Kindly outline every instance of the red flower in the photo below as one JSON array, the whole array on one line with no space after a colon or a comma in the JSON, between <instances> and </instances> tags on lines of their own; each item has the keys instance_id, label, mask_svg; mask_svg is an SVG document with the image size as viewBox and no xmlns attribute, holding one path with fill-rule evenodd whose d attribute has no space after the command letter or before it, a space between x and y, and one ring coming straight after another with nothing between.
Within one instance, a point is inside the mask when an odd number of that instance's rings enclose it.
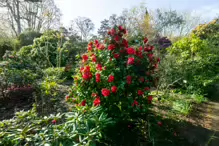
<instances>
[{"instance_id":1,"label":"red flower","mask_svg":"<svg viewBox=\"0 0 219 146\"><path fill-rule=\"evenodd\" d=\"M149 91L151 89L149 87L145 87L144 89L145 91Z\"/></svg>"},{"instance_id":2,"label":"red flower","mask_svg":"<svg viewBox=\"0 0 219 146\"><path fill-rule=\"evenodd\" d=\"M147 54L148 57L151 62L153 59L153 54Z\"/></svg>"},{"instance_id":3,"label":"red flower","mask_svg":"<svg viewBox=\"0 0 219 146\"><path fill-rule=\"evenodd\" d=\"M160 58L157 58L157 62L159 63L160 62Z\"/></svg>"},{"instance_id":4,"label":"red flower","mask_svg":"<svg viewBox=\"0 0 219 146\"><path fill-rule=\"evenodd\" d=\"M140 51L136 51L136 55L140 58L143 58L142 52Z\"/></svg>"},{"instance_id":5,"label":"red flower","mask_svg":"<svg viewBox=\"0 0 219 146\"><path fill-rule=\"evenodd\" d=\"M159 121L157 124L161 127L162 126L162 122Z\"/></svg>"},{"instance_id":6,"label":"red flower","mask_svg":"<svg viewBox=\"0 0 219 146\"><path fill-rule=\"evenodd\" d=\"M125 29L123 29L123 33L126 34L127 34L127 30Z\"/></svg>"},{"instance_id":7,"label":"red flower","mask_svg":"<svg viewBox=\"0 0 219 146\"><path fill-rule=\"evenodd\" d=\"M65 98L68 102L68 99L71 97L68 95L66 95Z\"/></svg>"},{"instance_id":8,"label":"red flower","mask_svg":"<svg viewBox=\"0 0 219 146\"><path fill-rule=\"evenodd\" d=\"M139 104L135 99L134 102L132 104L133 107L136 106L140 105Z\"/></svg>"},{"instance_id":9,"label":"red flower","mask_svg":"<svg viewBox=\"0 0 219 146\"><path fill-rule=\"evenodd\" d=\"M110 94L110 90L106 88L103 88L101 91L103 96L106 97L108 97Z\"/></svg>"},{"instance_id":10,"label":"red flower","mask_svg":"<svg viewBox=\"0 0 219 146\"><path fill-rule=\"evenodd\" d=\"M97 47L99 50L102 50L106 47L102 44L98 44Z\"/></svg>"},{"instance_id":11,"label":"red flower","mask_svg":"<svg viewBox=\"0 0 219 146\"><path fill-rule=\"evenodd\" d=\"M140 77L139 80L140 82L144 82L144 77Z\"/></svg>"},{"instance_id":12,"label":"red flower","mask_svg":"<svg viewBox=\"0 0 219 146\"><path fill-rule=\"evenodd\" d=\"M84 72L90 72L90 66L85 66Z\"/></svg>"},{"instance_id":13,"label":"red flower","mask_svg":"<svg viewBox=\"0 0 219 146\"><path fill-rule=\"evenodd\" d=\"M92 58L92 62L96 62L97 60L95 55L93 55Z\"/></svg>"},{"instance_id":14,"label":"red flower","mask_svg":"<svg viewBox=\"0 0 219 146\"><path fill-rule=\"evenodd\" d=\"M155 48L152 46L148 46L146 47L145 47L144 51L149 52L153 50Z\"/></svg>"},{"instance_id":15,"label":"red flower","mask_svg":"<svg viewBox=\"0 0 219 146\"><path fill-rule=\"evenodd\" d=\"M140 53L141 51L142 53L143 48L141 45L139 48Z\"/></svg>"},{"instance_id":16,"label":"red flower","mask_svg":"<svg viewBox=\"0 0 219 146\"><path fill-rule=\"evenodd\" d=\"M121 25L118 27L120 31L123 31L124 29Z\"/></svg>"},{"instance_id":17,"label":"red flower","mask_svg":"<svg viewBox=\"0 0 219 146\"><path fill-rule=\"evenodd\" d=\"M88 48L88 51L92 51L92 46L88 46L87 50Z\"/></svg>"},{"instance_id":18,"label":"red flower","mask_svg":"<svg viewBox=\"0 0 219 146\"><path fill-rule=\"evenodd\" d=\"M112 29L111 29L110 33L113 37L114 36L116 32L114 28Z\"/></svg>"},{"instance_id":19,"label":"red flower","mask_svg":"<svg viewBox=\"0 0 219 146\"><path fill-rule=\"evenodd\" d=\"M99 106L101 104L100 97L97 97L93 102L94 106Z\"/></svg>"},{"instance_id":20,"label":"red flower","mask_svg":"<svg viewBox=\"0 0 219 146\"><path fill-rule=\"evenodd\" d=\"M125 47L128 48L128 41L125 39L123 39L123 42L122 42Z\"/></svg>"},{"instance_id":21,"label":"red flower","mask_svg":"<svg viewBox=\"0 0 219 146\"><path fill-rule=\"evenodd\" d=\"M108 50L112 51L113 50L116 48L115 45L111 44L108 46Z\"/></svg>"},{"instance_id":22,"label":"red flower","mask_svg":"<svg viewBox=\"0 0 219 146\"><path fill-rule=\"evenodd\" d=\"M81 106L85 106L86 104L86 100L84 100L81 102Z\"/></svg>"},{"instance_id":23,"label":"red flower","mask_svg":"<svg viewBox=\"0 0 219 146\"><path fill-rule=\"evenodd\" d=\"M154 67L156 70L158 68L158 64L155 64Z\"/></svg>"},{"instance_id":24,"label":"red flower","mask_svg":"<svg viewBox=\"0 0 219 146\"><path fill-rule=\"evenodd\" d=\"M93 42L88 42L90 43L87 45L92 47L93 46Z\"/></svg>"},{"instance_id":25,"label":"red flower","mask_svg":"<svg viewBox=\"0 0 219 146\"><path fill-rule=\"evenodd\" d=\"M88 80L92 78L92 74L89 72L85 72L82 77L84 80Z\"/></svg>"},{"instance_id":26,"label":"red flower","mask_svg":"<svg viewBox=\"0 0 219 146\"><path fill-rule=\"evenodd\" d=\"M112 93L116 93L117 91L117 87L116 86L112 86L111 89Z\"/></svg>"},{"instance_id":27,"label":"red flower","mask_svg":"<svg viewBox=\"0 0 219 146\"><path fill-rule=\"evenodd\" d=\"M134 55L135 53L135 49L133 48L129 48L128 47L127 52L129 55Z\"/></svg>"},{"instance_id":28,"label":"red flower","mask_svg":"<svg viewBox=\"0 0 219 146\"><path fill-rule=\"evenodd\" d=\"M80 70L80 72L83 72L84 68L85 67L81 67Z\"/></svg>"},{"instance_id":29,"label":"red flower","mask_svg":"<svg viewBox=\"0 0 219 146\"><path fill-rule=\"evenodd\" d=\"M141 90L138 90L138 95L141 96L145 93Z\"/></svg>"},{"instance_id":30,"label":"red flower","mask_svg":"<svg viewBox=\"0 0 219 146\"><path fill-rule=\"evenodd\" d=\"M112 75L111 74L108 78L108 82L113 82L114 80L114 76Z\"/></svg>"},{"instance_id":31,"label":"red flower","mask_svg":"<svg viewBox=\"0 0 219 146\"><path fill-rule=\"evenodd\" d=\"M120 52L120 53L124 53L126 50L125 49L121 49Z\"/></svg>"},{"instance_id":32,"label":"red flower","mask_svg":"<svg viewBox=\"0 0 219 146\"><path fill-rule=\"evenodd\" d=\"M145 45L148 41L148 38L145 38L144 41Z\"/></svg>"},{"instance_id":33,"label":"red flower","mask_svg":"<svg viewBox=\"0 0 219 146\"><path fill-rule=\"evenodd\" d=\"M121 41L120 40L120 38L117 34L117 36L115 36L114 40L117 42Z\"/></svg>"},{"instance_id":34,"label":"red flower","mask_svg":"<svg viewBox=\"0 0 219 146\"><path fill-rule=\"evenodd\" d=\"M134 63L134 59L135 58L132 57L128 58L127 64L129 65L133 65Z\"/></svg>"},{"instance_id":35,"label":"red flower","mask_svg":"<svg viewBox=\"0 0 219 146\"><path fill-rule=\"evenodd\" d=\"M119 59L120 55L118 54L114 54L114 57L115 59Z\"/></svg>"},{"instance_id":36,"label":"red flower","mask_svg":"<svg viewBox=\"0 0 219 146\"><path fill-rule=\"evenodd\" d=\"M52 120L52 124L56 124L58 122L55 120L56 119Z\"/></svg>"},{"instance_id":37,"label":"red flower","mask_svg":"<svg viewBox=\"0 0 219 146\"><path fill-rule=\"evenodd\" d=\"M96 82L98 82L96 83L101 82L100 75L98 72L96 75Z\"/></svg>"},{"instance_id":38,"label":"red flower","mask_svg":"<svg viewBox=\"0 0 219 146\"><path fill-rule=\"evenodd\" d=\"M88 60L88 56L87 55L83 55L82 58L83 58L83 62L86 62Z\"/></svg>"},{"instance_id":39,"label":"red flower","mask_svg":"<svg viewBox=\"0 0 219 146\"><path fill-rule=\"evenodd\" d=\"M99 44L99 41L97 40L95 40L95 45Z\"/></svg>"},{"instance_id":40,"label":"red flower","mask_svg":"<svg viewBox=\"0 0 219 146\"><path fill-rule=\"evenodd\" d=\"M102 65L101 64L97 64L96 69L100 71L102 71Z\"/></svg>"},{"instance_id":41,"label":"red flower","mask_svg":"<svg viewBox=\"0 0 219 146\"><path fill-rule=\"evenodd\" d=\"M126 77L127 83L130 84L132 83L132 77L130 75Z\"/></svg>"},{"instance_id":42,"label":"red flower","mask_svg":"<svg viewBox=\"0 0 219 146\"><path fill-rule=\"evenodd\" d=\"M154 97L150 95L149 97L148 95L148 103L151 104L153 98Z\"/></svg>"}]
</instances>

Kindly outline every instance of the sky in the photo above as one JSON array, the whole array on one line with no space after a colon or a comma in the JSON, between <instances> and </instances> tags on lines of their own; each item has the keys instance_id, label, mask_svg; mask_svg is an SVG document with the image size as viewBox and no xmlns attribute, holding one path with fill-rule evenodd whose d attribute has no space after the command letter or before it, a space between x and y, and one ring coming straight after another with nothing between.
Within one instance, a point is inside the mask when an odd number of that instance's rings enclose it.
<instances>
[{"instance_id":1,"label":"sky","mask_svg":"<svg viewBox=\"0 0 219 146\"><path fill-rule=\"evenodd\" d=\"M113 14L121 14L121 12L125 9L129 9L135 6L139 6L142 2L143 3L149 8L147 9L153 10L158 8L165 9L169 9L187 12L191 12L204 18L208 19L212 19L217 16L219 16L219 0L54 0L56 4L61 11L63 16L62 17L62 22L65 26L69 26L71 20L75 19L79 16L83 17L87 17L91 19L95 25L95 30L97 30L100 26L100 21L101 21L108 18Z\"/></svg>"}]
</instances>

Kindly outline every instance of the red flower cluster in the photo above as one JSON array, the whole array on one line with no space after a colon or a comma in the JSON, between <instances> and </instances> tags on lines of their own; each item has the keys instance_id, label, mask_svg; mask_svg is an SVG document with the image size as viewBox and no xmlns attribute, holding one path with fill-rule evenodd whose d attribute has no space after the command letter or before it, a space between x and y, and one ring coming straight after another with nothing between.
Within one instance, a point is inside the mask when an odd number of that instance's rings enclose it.
<instances>
[{"instance_id":1,"label":"red flower cluster","mask_svg":"<svg viewBox=\"0 0 219 146\"><path fill-rule=\"evenodd\" d=\"M81 106L85 106L89 103L88 105L98 106L102 105L105 109L110 109L111 106L120 102L125 111L129 111L129 106L126 105L129 104L134 107L139 107L139 110L143 109L146 103L151 104L154 96L149 95L151 85L156 86L156 73L161 58L156 58L153 53L154 47L149 45L147 37L144 39L138 47L130 46L128 42L123 35L127 33L126 29L121 26L118 27L115 27L108 32L110 36L104 40L104 43L98 41L90 42L87 47L89 53L82 55L83 66L77 76L78 78L76 82L79 86L76 87L75 91L80 90L81 93L72 91L71 90L72 94L68 94L72 97L77 97L75 104ZM71 97L66 96L66 101ZM96 78L92 80L92 74ZM141 97L145 94L146 98ZM88 97L84 99L80 99L83 97ZM130 103L130 100L133 100L133 103ZM124 82L126 79L126 85ZM77 101L82 101L81 103Z\"/></svg>"}]
</instances>

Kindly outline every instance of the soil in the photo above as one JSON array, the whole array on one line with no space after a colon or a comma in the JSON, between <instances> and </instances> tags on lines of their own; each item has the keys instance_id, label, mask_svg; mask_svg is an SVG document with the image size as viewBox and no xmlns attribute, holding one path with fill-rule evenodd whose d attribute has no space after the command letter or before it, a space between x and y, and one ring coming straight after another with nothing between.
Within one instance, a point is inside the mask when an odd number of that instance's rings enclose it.
<instances>
[{"instance_id":1,"label":"soil","mask_svg":"<svg viewBox=\"0 0 219 146\"><path fill-rule=\"evenodd\" d=\"M8 93L9 95L8 97L4 99L0 94L0 121L2 120L9 119L13 118L16 111L17 112L22 110L26 111L32 108L33 101L32 91L24 92L26 91L15 91Z\"/></svg>"}]
</instances>

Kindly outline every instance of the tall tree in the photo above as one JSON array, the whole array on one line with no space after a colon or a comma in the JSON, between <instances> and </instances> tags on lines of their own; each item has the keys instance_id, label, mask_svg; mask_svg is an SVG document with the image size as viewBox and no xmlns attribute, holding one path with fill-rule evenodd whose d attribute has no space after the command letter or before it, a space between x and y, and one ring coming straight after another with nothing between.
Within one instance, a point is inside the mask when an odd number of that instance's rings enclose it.
<instances>
[{"instance_id":1,"label":"tall tree","mask_svg":"<svg viewBox=\"0 0 219 146\"><path fill-rule=\"evenodd\" d=\"M110 25L109 20L105 19L102 21L101 20L101 25L99 29L98 30L98 34L103 38L105 38L107 34L107 31L111 28Z\"/></svg>"},{"instance_id":2,"label":"tall tree","mask_svg":"<svg viewBox=\"0 0 219 146\"><path fill-rule=\"evenodd\" d=\"M60 11L56 6L53 0L1 0L0 3L0 8L2 8L1 15L1 17L2 21L6 21L13 31L15 35L19 35L22 31L28 28L38 31L46 29L55 27L58 22L60 21L60 17L61 15Z\"/></svg>"},{"instance_id":3,"label":"tall tree","mask_svg":"<svg viewBox=\"0 0 219 146\"><path fill-rule=\"evenodd\" d=\"M77 31L81 36L82 40L87 40L88 38L91 34L91 33L94 29L94 24L91 19L84 17L79 17L75 19L72 22L71 29Z\"/></svg>"},{"instance_id":4,"label":"tall tree","mask_svg":"<svg viewBox=\"0 0 219 146\"><path fill-rule=\"evenodd\" d=\"M120 25L125 26L126 22L126 17L122 16L124 15L118 16L115 14L112 15L108 18L110 19L103 19L105 20L101 21L101 25L99 29L98 28L98 33L103 39L107 34L108 30L116 25L118 26Z\"/></svg>"}]
</instances>

